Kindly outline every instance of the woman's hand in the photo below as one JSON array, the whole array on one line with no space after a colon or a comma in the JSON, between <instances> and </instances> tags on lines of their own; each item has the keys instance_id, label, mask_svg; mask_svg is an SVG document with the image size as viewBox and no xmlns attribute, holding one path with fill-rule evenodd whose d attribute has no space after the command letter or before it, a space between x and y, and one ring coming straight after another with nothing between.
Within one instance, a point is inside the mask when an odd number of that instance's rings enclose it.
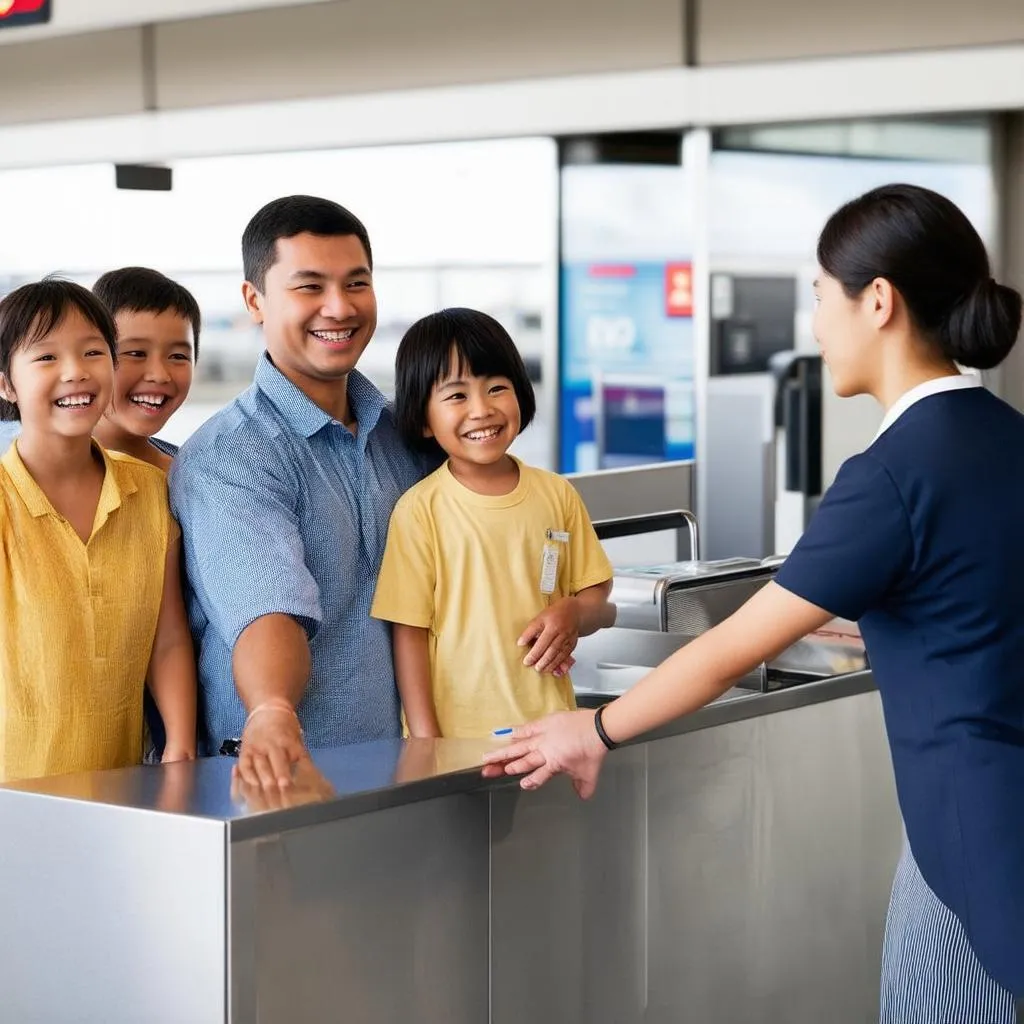
<instances>
[{"instance_id":1,"label":"woman's hand","mask_svg":"<svg viewBox=\"0 0 1024 1024\"><path fill-rule=\"evenodd\" d=\"M607 749L596 731L593 711L581 710L554 714L515 729L509 744L484 756L484 777L495 778L507 775L525 775L520 784L523 789L537 789L557 774L563 773L569 776L578 795L585 800L593 794Z\"/></svg>"},{"instance_id":2,"label":"woman's hand","mask_svg":"<svg viewBox=\"0 0 1024 1024\"><path fill-rule=\"evenodd\" d=\"M793 644L796 640L832 620L833 615L770 581L729 618L684 646L624 694L606 706L601 722L612 740L623 743L716 700L737 679ZM511 743L485 756L484 775L491 778L507 775L524 775L521 785L526 789L536 789L557 773L569 774L578 794L585 799L593 793L606 750L596 730L592 711L558 713L514 730Z\"/></svg>"}]
</instances>

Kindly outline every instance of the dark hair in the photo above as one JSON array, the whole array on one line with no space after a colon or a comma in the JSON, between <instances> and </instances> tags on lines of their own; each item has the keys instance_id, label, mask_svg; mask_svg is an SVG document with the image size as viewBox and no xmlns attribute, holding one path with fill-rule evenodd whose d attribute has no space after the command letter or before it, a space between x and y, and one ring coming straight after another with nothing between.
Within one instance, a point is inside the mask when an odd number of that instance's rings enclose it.
<instances>
[{"instance_id":1,"label":"dark hair","mask_svg":"<svg viewBox=\"0 0 1024 1024\"><path fill-rule=\"evenodd\" d=\"M535 393L522 358L511 337L499 322L485 313L465 308L450 308L427 316L412 324L400 342L396 358L396 422L403 439L413 448L429 451L440 449L435 440L423 437L427 425L426 410L434 386L448 375L454 348L460 371L467 367L474 377L507 377L511 382L520 408L520 433L531 423L536 411Z\"/></svg>"},{"instance_id":2,"label":"dark hair","mask_svg":"<svg viewBox=\"0 0 1024 1024\"><path fill-rule=\"evenodd\" d=\"M262 207L250 220L244 231L242 239L242 254L245 279L262 292L265 286L266 274L276 261L276 244L278 239L289 238L305 233L326 237L337 236L356 236L365 250L369 266L372 270L372 252L366 228L356 216L335 202L321 198L303 195L295 195L274 200Z\"/></svg>"},{"instance_id":3,"label":"dark hair","mask_svg":"<svg viewBox=\"0 0 1024 1024\"><path fill-rule=\"evenodd\" d=\"M199 305L190 291L180 284L155 270L143 267L126 267L107 272L100 276L93 286L92 291L107 307L115 317L123 311L160 314L169 311L176 313L191 324L193 335L193 357L198 358L201 317Z\"/></svg>"},{"instance_id":4,"label":"dark hair","mask_svg":"<svg viewBox=\"0 0 1024 1024\"><path fill-rule=\"evenodd\" d=\"M0 303L0 372L9 382L12 357L19 349L44 337L62 324L69 312L76 310L101 334L109 347L114 364L117 360L116 349L117 330L112 317L105 305L87 289L73 282L48 276L42 281L23 285L6 296ZM0 419L9 421L21 419L17 405L0 398Z\"/></svg>"},{"instance_id":5,"label":"dark hair","mask_svg":"<svg viewBox=\"0 0 1024 1024\"><path fill-rule=\"evenodd\" d=\"M950 359L970 368L989 369L1001 362L1013 347L1020 329L1022 304L1019 292L993 281L983 241L962 211L944 196L916 185L896 184L879 187L844 205L830 217L819 237L817 256L822 269L840 282L848 296L856 297L876 278L885 278L899 291L917 328Z\"/></svg>"}]
</instances>

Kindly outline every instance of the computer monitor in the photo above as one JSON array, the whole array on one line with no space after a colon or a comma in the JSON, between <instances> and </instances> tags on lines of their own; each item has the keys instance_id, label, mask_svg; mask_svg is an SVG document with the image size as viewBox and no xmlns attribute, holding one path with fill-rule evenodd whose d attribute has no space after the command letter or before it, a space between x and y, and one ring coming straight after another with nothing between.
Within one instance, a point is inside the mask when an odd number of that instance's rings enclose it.
<instances>
[{"instance_id":1,"label":"computer monitor","mask_svg":"<svg viewBox=\"0 0 1024 1024\"><path fill-rule=\"evenodd\" d=\"M595 380L595 422L599 469L619 468L665 461L667 457L667 398L665 386L650 379L641 378L633 379L617 377Z\"/></svg>"}]
</instances>

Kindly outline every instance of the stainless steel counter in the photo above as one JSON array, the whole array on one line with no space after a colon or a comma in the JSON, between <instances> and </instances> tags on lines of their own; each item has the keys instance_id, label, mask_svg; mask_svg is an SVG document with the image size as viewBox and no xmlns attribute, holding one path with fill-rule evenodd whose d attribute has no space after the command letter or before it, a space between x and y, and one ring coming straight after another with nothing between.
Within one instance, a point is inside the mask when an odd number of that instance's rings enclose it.
<instances>
[{"instance_id":1,"label":"stainless steel counter","mask_svg":"<svg viewBox=\"0 0 1024 1024\"><path fill-rule=\"evenodd\" d=\"M598 796L583 805L562 780L530 795L511 782L487 783L478 772L485 741L382 742L314 753L321 786L299 789L288 808L245 807L231 801L229 760L60 777L0 787L0 992L4 993L0 1020L16 1022L295 1022L331 1020L441 1024L680 1021L810 1024L869 1021L875 1011L882 920L901 836L877 696L869 673L862 672L768 694L745 693L718 703L609 757Z\"/></svg>"}]
</instances>

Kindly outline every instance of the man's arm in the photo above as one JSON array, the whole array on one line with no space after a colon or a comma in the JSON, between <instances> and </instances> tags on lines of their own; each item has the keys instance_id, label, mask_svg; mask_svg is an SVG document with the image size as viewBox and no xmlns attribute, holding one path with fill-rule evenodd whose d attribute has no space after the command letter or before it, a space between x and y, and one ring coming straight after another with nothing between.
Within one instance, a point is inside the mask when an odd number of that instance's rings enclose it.
<instances>
[{"instance_id":1,"label":"man's arm","mask_svg":"<svg viewBox=\"0 0 1024 1024\"><path fill-rule=\"evenodd\" d=\"M306 563L306 554L297 511L299 482L294 469L246 437L217 440L207 445L184 446L172 469L170 481L172 508L185 538L186 566L190 584L214 634L232 653L231 676L202 679L208 698L226 700L225 688L234 686L247 712L238 769L248 783L288 784L293 763L307 755L295 711L311 676L309 637L321 620L319 588Z\"/></svg>"},{"instance_id":2,"label":"man's arm","mask_svg":"<svg viewBox=\"0 0 1024 1024\"><path fill-rule=\"evenodd\" d=\"M295 709L304 694L311 672L311 659L308 639L302 626L290 615L273 613L259 617L243 630L234 646L232 663L235 685L248 714L243 734L237 769L244 782L253 785L291 785L292 766L308 756Z\"/></svg>"}]
</instances>

